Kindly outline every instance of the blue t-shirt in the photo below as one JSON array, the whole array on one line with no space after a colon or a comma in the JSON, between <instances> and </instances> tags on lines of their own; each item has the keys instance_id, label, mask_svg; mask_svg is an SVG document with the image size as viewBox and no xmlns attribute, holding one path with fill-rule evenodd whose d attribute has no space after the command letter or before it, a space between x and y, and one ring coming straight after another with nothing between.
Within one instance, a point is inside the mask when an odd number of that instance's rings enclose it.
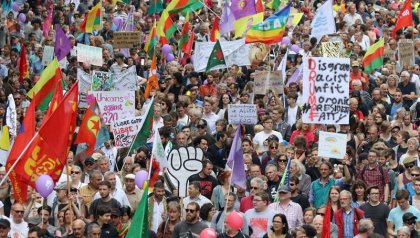
<instances>
[{"instance_id":1,"label":"blue t-shirt","mask_svg":"<svg viewBox=\"0 0 420 238\"><path fill-rule=\"evenodd\" d=\"M416 222L420 222L420 210L415 207L410 205L410 207L404 212L399 206L391 210L388 217L387 221L395 223L394 224L394 230L395 232L400 228L403 226L403 222L402 218L405 213L410 212L415 216L417 217Z\"/></svg>"}]
</instances>

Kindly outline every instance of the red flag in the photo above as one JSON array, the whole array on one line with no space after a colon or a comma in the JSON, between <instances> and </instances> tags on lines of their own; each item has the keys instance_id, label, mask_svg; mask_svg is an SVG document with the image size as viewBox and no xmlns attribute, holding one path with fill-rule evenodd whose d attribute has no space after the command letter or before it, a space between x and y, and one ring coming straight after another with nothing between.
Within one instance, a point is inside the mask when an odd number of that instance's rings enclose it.
<instances>
[{"instance_id":1,"label":"red flag","mask_svg":"<svg viewBox=\"0 0 420 238\"><path fill-rule=\"evenodd\" d=\"M35 188L35 183L40 175L50 175L54 182L57 182L61 175L64 166L66 162L67 155L72 141L73 135L76 125L78 90L78 83L75 83L65 96L62 101L51 115L35 135L32 141L23 152L23 154L16 166L14 171L21 181Z\"/></svg>"},{"instance_id":2,"label":"red flag","mask_svg":"<svg viewBox=\"0 0 420 238\"><path fill-rule=\"evenodd\" d=\"M77 137L74 143L76 144L85 143L87 144L86 154L91 155L94 151L96 143L97 136L100 130L101 126L101 120L97 112L96 113L98 107L96 99L96 97L92 105L87 109L85 113L78 132Z\"/></svg>"},{"instance_id":3,"label":"red flag","mask_svg":"<svg viewBox=\"0 0 420 238\"><path fill-rule=\"evenodd\" d=\"M60 79L57 83L54 95L53 96L51 102L47 111L44 118L44 120L45 122L47 117L48 119L51 115L57 108L59 104L63 99L63 92L62 83Z\"/></svg>"},{"instance_id":4,"label":"red flag","mask_svg":"<svg viewBox=\"0 0 420 238\"><path fill-rule=\"evenodd\" d=\"M210 34L210 41L215 42L219 39L220 35L219 22L219 18L217 17L215 17L212 28Z\"/></svg>"},{"instance_id":5,"label":"red flag","mask_svg":"<svg viewBox=\"0 0 420 238\"><path fill-rule=\"evenodd\" d=\"M331 201L330 200L327 204L325 211L323 225L322 229L321 238L330 238L330 230L331 216L333 212L332 209L331 205Z\"/></svg>"},{"instance_id":6,"label":"red flag","mask_svg":"<svg viewBox=\"0 0 420 238\"><path fill-rule=\"evenodd\" d=\"M405 27L413 26L412 10L411 1L412 0L407 0L405 3L404 7L401 10L399 15L395 26L392 32L392 37L396 39L396 35L397 31Z\"/></svg>"},{"instance_id":7,"label":"red flag","mask_svg":"<svg viewBox=\"0 0 420 238\"><path fill-rule=\"evenodd\" d=\"M188 42L186 46L185 45L185 50L183 47L183 50L184 54L191 55L191 52L192 50L195 37L194 36L194 27L191 32L191 37L190 37Z\"/></svg>"},{"instance_id":8,"label":"red flag","mask_svg":"<svg viewBox=\"0 0 420 238\"><path fill-rule=\"evenodd\" d=\"M264 6L261 0L257 0L255 4L255 8L257 13L265 12L264 11Z\"/></svg>"},{"instance_id":9,"label":"red flag","mask_svg":"<svg viewBox=\"0 0 420 238\"><path fill-rule=\"evenodd\" d=\"M19 82L21 82L22 83L24 79L29 77L29 69L27 57L26 53L26 49L23 43L21 43L21 50L19 60L19 69L20 73L19 78Z\"/></svg>"},{"instance_id":10,"label":"red flag","mask_svg":"<svg viewBox=\"0 0 420 238\"><path fill-rule=\"evenodd\" d=\"M159 91L159 87L157 73L157 63L156 54L154 53L150 70L150 75L149 75L145 91L144 96L146 99L149 98L150 91L154 89Z\"/></svg>"},{"instance_id":11,"label":"red flag","mask_svg":"<svg viewBox=\"0 0 420 238\"><path fill-rule=\"evenodd\" d=\"M35 134L35 113L36 103L33 99L26 112L23 122L20 127L19 132L16 138L8 158L6 165L6 169L8 172L26 146L31 140ZM16 173L15 169L10 173L9 178L12 184L15 198L18 203L24 203L27 199L27 184L21 181Z\"/></svg>"}]
</instances>

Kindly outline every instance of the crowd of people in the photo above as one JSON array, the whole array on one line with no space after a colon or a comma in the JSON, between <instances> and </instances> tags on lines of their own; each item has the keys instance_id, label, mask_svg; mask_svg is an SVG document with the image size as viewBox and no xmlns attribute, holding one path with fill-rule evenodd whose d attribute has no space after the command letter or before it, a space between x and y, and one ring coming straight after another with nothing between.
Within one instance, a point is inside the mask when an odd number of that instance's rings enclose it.
<instances>
[{"instance_id":1,"label":"crowd of people","mask_svg":"<svg viewBox=\"0 0 420 238\"><path fill-rule=\"evenodd\" d=\"M174 149L191 146L203 150L202 170L189 178L187 197L179 197L179 190L167 181L168 177L163 170L149 192L135 184L136 172L149 170L152 157L152 144L136 148L136 154L128 154L128 148L116 149L111 128L107 127L110 138L90 155L73 144L67 156L67 162L52 194L46 200L31 186L25 203L16 203L10 180L0 185L0 238L83 237L124 238L131 226L141 226L131 221L143 194L148 192L148 236L161 238L210 237L199 234L206 228L215 229L217 237L288 238L324 237L339 238L377 238L381 237L416 238L420 229L420 149L419 145L420 119L420 45L419 2L412 1L414 25L398 32L395 39L390 36L404 1L334 1L334 12L338 36L343 46L339 56L351 59L349 87L349 123L341 125L307 124L302 121L303 105L303 81L287 82L305 57L320 56L320 42L311 37L311 23L322 0L290 1L295 11L304 14L297 26L287 25L285 35L302 49L297 53L287 50L288 46L280 43L269 46L271 53L247 66L233 65L225 69L197 73L190 59L178 55L174 61L166 62L160 49L161 44L156 47L159 89L152 89L150 95L154 97L153 127L159 130L163 146L167 154ZM13 95L20 125L31 102L27 94L39 78L44 68L43 55L45 46L54 46L55 27L43 35L44 22L52 13L52 25L60 24L71 43L72 51L81 43L103 48L104 63L101 67L78 62L73 52L62 63L63 78L68 88L77 81L77 70L121 72L134 65L138 76L148 79L152 60L143 49L155 20L159 20L160 14L147 15L150 5L160 1L103 1L102 17L103 28L92 33L82 33L79 28L86 14L98 1L3 0L0 13L0 119L3 123L9 103L8 96ZM190 17L172 16L179 30L188 19L193 27L195 41L210 41L210 30L222 12L224 1L206 1L203 9L190 13ZM265 95L254 95L253 90L254 71L275 69L284 56L286 61L285 89L280 96L269 90ZM243 131L241 139L246 176L246 189L231 183L232 171L226 165L237 126ZM318 156L318 141L320 130L348 135L346 155L340 160ZM136 32L140 32L140 44L125 53L113 47L113 33L121 29L116 20L126 21L132 8ZM257 108L257 125L228 124L228 104L255 104ZM369 47L381 37L385 39L384 65L368 74L363 71L362 58ZM401 68L398 58L398 43L401 38L414 40L415 64ZM150 98L143 97L147 79L143 80L136 94L136 115L143 115ZM20 80L19 62L22 43L26 49L30 76ZM233 210L243 215L242 229L231 227L225 219ZM176 31L169 42L173 52L178 52L181 31ZM276 11L264 1L264 18L268 17ZM42 124L45 112L38 110L36 116L37 130ZM7 174L4 163L0 170L0 180ZM78 118L79 125L86 109L80 108ZM234 39L230 36L221 36L220 40ZM319 41L328 42L330 36L325 36ZM288 174L286 183L281 181Z\"/></svg>"}]
</instances>

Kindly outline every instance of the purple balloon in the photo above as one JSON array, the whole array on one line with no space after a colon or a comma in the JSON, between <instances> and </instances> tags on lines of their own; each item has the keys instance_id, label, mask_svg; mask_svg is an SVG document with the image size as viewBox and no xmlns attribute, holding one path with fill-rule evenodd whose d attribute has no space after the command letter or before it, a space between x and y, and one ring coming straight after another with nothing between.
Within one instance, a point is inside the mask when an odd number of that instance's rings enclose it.
<instances>
[{"instance_id":1,"label":"purple balloon","mask_svg":"<svg viewBox=\"0 0 420 238\"><path fill-rule=\"evenodd\" d=\"M18 17L20 21L20 22L25 23L26 21L26 15L22 13L20 13Z\"/></svg>"},{"instance_id":2,"label":"purple balloon","mask_svg":"<svg viewBox=\"0 0 420 238\"><path fill-rule=\"evenodd\" d=\"M300 47L295 44L291 46L290 50L291 50L296 53L299 53L300 49Z\"/></svg>"},{"instance_id":3,"label":"purple balloon","mask_svg":"<svg viewBox=\"0 0 420 238\"><path fill-rule=\"evenodd\" d=\"M281 42L282 44L287 45L290 43L290 38L286 36L285 38L284 36Z\"/></svg>"},{"instance_id":4,"label":"purple balloon","mask_svg":"<svg viewBox=\"0 0 420 238\"><path fill-rule=\"evenodd\" d=\"M171 62L171 61L175 60L175 58L173 54L171 53L169 53L166 57L167 62Z\"/></svg>"},{"instance_id":5,"label":"purple balloon","mask_svg":"<svg viewBox=\"0 0 420 238\"><path fill-rule=\"evenodd\" d=\"M161 48L164 55L166 56L170 55L168 54L171 53L172 49L170 45L166 44L161 47L163 48Z\"/></svg>"},{"instance_id":6,"label":"purple balloon","mask_svg":"<svg viewBox=\"0 0 420 238\"><path fill-rule=\"evenodd\" d=\"M143 188L144 183L148 178L148 172L143 170L139 171L138 171L135 176L135 183L139 189Z\"/></svg>"},{"instance_id":7,"label":"purple balloon","mask_svg":"<svg viewBox=\"0 0 420 238\"><path fill-rule=\"evenodd\" d=\"M12 5L12 7L13 11L18 12L20 8L20 5L18 3L14 2Z\"/></svg>"},{"instance_id":8,"label":"purple balloon","mask_svg":"<svg viewBox=\"0 0 420 238\"><path fill-rule=\"evenodd\" d=\"M42 175L38 177L38 178L35 185L36 185L36 189L39 194L43 197L45 198L49 196L53 190L54 188L54 182L50 176L48 175Z\"/></svg>"}]
</instances>

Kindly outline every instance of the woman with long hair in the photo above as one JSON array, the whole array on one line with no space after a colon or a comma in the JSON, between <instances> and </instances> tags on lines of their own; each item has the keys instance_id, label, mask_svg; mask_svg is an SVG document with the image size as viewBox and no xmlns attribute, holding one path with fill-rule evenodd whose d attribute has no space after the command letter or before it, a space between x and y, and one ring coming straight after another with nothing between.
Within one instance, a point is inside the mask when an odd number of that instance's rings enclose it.
<instances>
[{"instance_id":1,"label":"woman with long hair","mask_svg":"<svg viewBox=\"0 0 420 238\"><path fill-rule=\"evenodd\" d=\"M298 160L297 159L293 159L291 162L290 167L290 176L297 176L299 179L299 183L297 186L298 189L301 193L306 195L309 196L310 188L311 184L311 180L310 176L305 173L305 168L303 164Z\"/></svg>"},{"instance_id":2,"label":"woman with long hair","mask_svg":"<svg viewBox=\"0 0 420 238\"><path fill-rule=\"evenodd\" d=\"M292 237L289 233L289 229L286 216L283 214L279 214L281 213L274 215L273 219L272 220L272 227L271 227L269 232L268 232L262 237L265 238L292 238Z\"/></svg>"},{"instance_id":3,"label":"woman with long hair","mask_svg":"<svg viewBox=\"0 0 420 238\"><path fill-rule=\"evenodd\" d=\"M341 191L341 188L338 186L332 186L329 192L328 203L331 203L332 214L340 208L339 195Z\"/></svg>"},{"instance_id":4,"label":"woman with long hair","mask_svg":"<svg viewBox=\"0 0 420 238\"><path fill-rule=\"evenodd\" d=\"M354 182L351 188L352 198L353 198L352 207L357 208L361 205L365 203L367 200L366 194L367 186L365 182L361 180L358 180Z\"/></svg>"},{"instance_id":5,"label":"woman with long hair","mask_svg":"<svg viewBox=\"0 0 420 238\"><path fill-rule=\"evenodd\" d=\"M158 228L157 235L158 238L171 238L175 225L179 223L181 220L181 207L178 201L172 201L167 204L168 208L168 214L167 219L160 224Z\"/></svg>"}]
</instances>

